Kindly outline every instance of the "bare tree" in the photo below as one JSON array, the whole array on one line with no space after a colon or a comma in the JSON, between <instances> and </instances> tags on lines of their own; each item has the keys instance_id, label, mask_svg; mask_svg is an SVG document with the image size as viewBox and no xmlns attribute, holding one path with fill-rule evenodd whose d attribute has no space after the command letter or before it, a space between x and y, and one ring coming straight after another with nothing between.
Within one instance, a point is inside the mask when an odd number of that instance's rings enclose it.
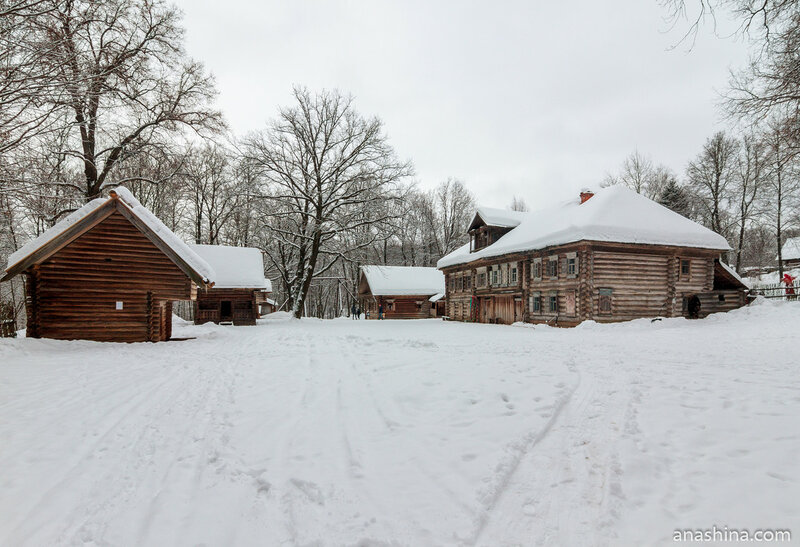
<instances>
[{"instance_id":1,"label":"bare tree","mask_svg":"<svg viewBox=\"0 0 800 547\"><path fill-rule=\"evenodd\" d=\"M412 173L410 165L397 159L386 137L380 119L362 117L354 108L352 98L335 91L324 91L314 94L298 86L294 91L295 105L280 109L278 118L264 131L251 135L245 142L246 157L260 169L268 188L265 194L274 204L269 217L269 228L280 241L276 249L265 249L275 265L283 270L282 274L293 315L300 318L313 279L329 270L344 254L342 235L361 227L374 225L399 214L390 204L399 182Z\"/></svg>"},{"instance_id":2,"label":"bare tree","mask_svg":"<svg viewBox=\"0 0 800 547\"><path fill-rule=\"evenodd\" d=\"M435 215L435 224L434 235L438 257L446 255L465 243L468 239L466 229L474 211L475 203L474 197L462 182L456 179L450 178L438 185L434 191Z\"/></svg>"},{"instance_id":3,"label":"bare tree","mask_svg":"<svg viewBox=\"0 0 800 547\"><path fill-rule=\"evenodd\" d=\"M520 212L525 212L529 211L529 207L523 198L516 195L512 197L512 200L509 206L509 210Z\"/></svg>"},{"instance_id":4,"label":"bare tree","mask_svg":"<svg viewBox=\"0 0 800 547\"><path fill-rule=\"evenodd\" d=\"M8 0L0 3L0 153L6 153L37 135L53 128L60 121L56 115L58 108L55 104L42 102L41 97L53 91L53 83L45 68L45 60L51 52L48 44L43 44L38 38L27 31L28 24L32 19L41 17L55 9L55 3L44 0Z\"/></svg>"},{"instance_id":5,"label":"bare tree","mask_svg":"<svg viewBox=\"0 0 800 547\"><path fill-rule=\"evenodd\" d=\"M800 72L796 69L800 61L800 1L791 0L662 0L675 24L684 19L691 12L689 28L683 38L694 37L702 23L708 18L716 21L718 10L723 10L739 21L739 34L745 37L754 46L751 58L747 66L733 73L725 101L727 109L733 114L754 119L763 119L773 113L785 118L788 110L795 123L787 127L793 139L800 140L800 127L797 122L800 109Z\"/></svg>"},{"instance_id":6,"label":"bare tree","mask_svg":"<svg viewBox=\"0 0 800 547\"><path fill-rule=\"evenodd\" d=\"M191 147L184 165L185 192L190 205L192 220L193 236L196 243L218 244L223 230L238 208L241 202L242 189L233 176L231 165L232 152L216 144L209 143L204 145Z\"/></svg>"},{"instance_id":7,"label":"bare tree","mask_svg":"<svg viewBox=\"0 0 800 547\"><path fill-rule=\"evenodd\" d=\"M623 162L616 174L608 173L602 185L606 187L617 184L622 184L640 194L654 200L659 198L664 187L669 180L674 175L670 169L662 165L656 166L650 158L642 154L638 150L634 150Z\"/></svg>"},{"instance_id":8,"label":"bare tree","mask_svg":"<svg viewBox=\"0 0 800 547\"><path fill-rule=\"evenodd\" d=\"M796 210L800 188L798 168L798 154L799 150L790 146L792 129L786 127L794 122L778 118L774 118L768 125L766 137L767 157L768 162L766 184L767 193L764 197L768 204L766 214L767 220L772 227L777 247L777 253L779 273L783 277L782 247L784 240L784 234L797 219L791 212Z\"/></svg>"},{"instance_id":9,"label":"bare tree","mask_svg":"<svg viewBox=\"0 0 800 547\"><path fill-rule=\"evenodd\" d=\"M35 97L36 102L72 118L68 126L74 146L59 152L80 162L84 180L75 189L90 199L99 195L104 185L120 183L107 180L117 165L138 154L146 154L166 144L182 127L198 130L220 127L222 117L208 106L215 95L213 81L198 63L188 59L182 48L183 38L179 11L160 0L106 0L102 2L83 0L50 0L38 4L38 16L23 18L20 31L43 53L35 61L33 70L48 73L48 83Z\"/></svg>"},{"instance_id":10,"label":"bare tree","mask_svg":"<svg viewBox=\"0 0 800 547\"><path fill-rule=\"evenodd\" d=\"M718 132L706 141L700 154L693 161L689 162L687 170L687 178L699 200L698 204L703 218L708 227L720 234L725 235L728 225L722 220L725 216L725 207L729 200L735 164L735 156L738 145L737 141L727 136L722 132Z\"/></svg>"},{"instance_id":11,"label":"bare tree","mask_svg":"<svg viewBox=\"0 0 800 547\"><path fill-rule=\"evenodd\" d=\"M747 230L756 213L756 206L761 195L764 176L766 157L764 144L755 132L750 132L742 137L739 152L736 158L732 188L736 216L738 224L737 228L738 232L735 251L735 267L737 271L741 271L743 254L746 243Z\"/></svg>"}]
</instances>

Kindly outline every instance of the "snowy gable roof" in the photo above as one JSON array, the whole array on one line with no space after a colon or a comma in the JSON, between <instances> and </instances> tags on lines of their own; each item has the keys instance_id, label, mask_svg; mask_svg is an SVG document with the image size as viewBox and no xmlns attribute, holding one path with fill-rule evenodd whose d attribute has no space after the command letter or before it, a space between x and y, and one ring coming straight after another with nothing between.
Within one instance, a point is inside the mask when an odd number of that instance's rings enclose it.
<instances>
[{"instance_id":1,"label":"snowy gable roof","mask_svg":"<svg viewBox=\"0 0 800 547\"><path fill-rule=\"evenodd\" d=\"M729 250L730 246L722 236L621 185L616 185L598 191L592 198L581 204L578 198L563 205L538 211L521 213L524 217L520 224L491 245L471 253L468 243L437 261L437 267L441 268L510 253L540 249L550 246L585 241L664 245L722 250Z\"/></svg>"},{"instance_id":2,"label":"snowy gable roof","mask_svg":"<svg viewBox=\"0 0 800 547\"><path fill-rule=\"evenodd\" d=\"M141 204L126 187L119 187L109 192L112 197L117 196L122 203L128 208L133 215L143 222L150 231L156 236L193 270L200 275L205 283L214 283L216 279L216 274L213 268L202 258L195 253L190 247L165 225L148 209Z\"/></svg>"},{"instance_id":3,"label":"snowy gable roof","mask_svg":"<svg viewBox=\"0 0 800 547\"><path fill-rule=\"evenodd\" d=\"M265 278L262 253L258 248L212 245L191 245L191 248L213 268L216 274L215 288L245 288L260 289L272 292L272 287L270 280Z\"/></svg>"},{"instance_id":4,"label":"snowy gable roof","mask_svg":"<svg viewBox=\"0 0 800 547\"><path fill-rule=\"evenodd\" d=\"M26 268L28 263L44 259L34 256L38 253L45 258L67 243L72 234L79 234L93 226L105 218L102 214L110 214L115 208L139 228L155 244L167 252L180 268L197 282L204 284L212 284L216 276L210 265L193 251L151 212L145 207L125 187L119 187L109 192L110 197L106 199L98 198L86 204L66 217L11 255L8 260L4 280Z\"/></svg>"},{"instance_id":5,"label":"snowy gable roof","mask_svg":"<svg viewBox=\"0 0 800 547\"><path fill-rule=\"evenodd\" d=\"M107 203L108 199L97 198L87 203L80 208L66 216L60 221L37 237L31 240L9 256L7 262L6 271L9 270L41 247L65 233L75 225L79 221L93 213Z\"/></svg>"},{"instance_id":6,"label":"snowy gable roof","mask_svg":"<svg viewBox=\"0 0 800 547\"><path fill-rule=\"evenodd\" d=\"M470 224L470 229L476 226L481 219L487 226L502 227L515 227L519 225L525 217L525 213L523 212L499 209L480 206L476 210L475 216Z\"/></svg>"},{"instance_id":7,"label":"snowy gable roof","mask_svg":"<svg viewBox=\"0 0 800 547\"><path fill-rule=\"evenodd\" d=\"M783 243L781 255L782 260L795 260L800 259L800 237L796 237L794 238L788 239Z\"/></svg>"},{"instance_id":8,"label":"snowy gable roof","mask_svg":"<svg viewBox=\"0 0 800 547\"><path fill-rule=\"evenodd\" d=\"M369 286L371 294L376 296L391 295L433 295L445 292L445 279L443 273L435 268L429 267L370 266L361 266L361 272Z\"/></svg>"}]
</instances>

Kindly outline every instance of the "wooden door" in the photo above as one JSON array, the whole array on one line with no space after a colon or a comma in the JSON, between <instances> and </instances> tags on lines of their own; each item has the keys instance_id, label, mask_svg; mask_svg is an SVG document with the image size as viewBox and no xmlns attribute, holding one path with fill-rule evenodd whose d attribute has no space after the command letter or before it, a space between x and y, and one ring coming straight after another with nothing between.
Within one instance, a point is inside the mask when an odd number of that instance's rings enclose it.
<instances>
[{"instance_id":1,"label":"wooden door","mask_svg":"<svg viewBox=\"0 0 800 547\"><path fill-rule=\"evenodd\" d=\"M224 300L220 302L220 321L230 321L233 319L232 306L232 302L228 300Z\"/></svg>"},{"instance_id":2,"label":"wooden door","mask_svg":"<svg viewBox=\"0 0 800 547\"><path fill-rule=\"evenodd\" d=\"M565 292L565 314L568 316L576 316L576 296L574 290L570 290Z\"/></svg>"},{"instance_id":3,"label":"wooden door","mask_svg":"<svg viewBox=\"0 0 800 547\"><path fill-rule=\"evenodd\" d=\"M511 324L514 320L514 302L513 297L507 296L502 297L494 297L494 318L496 323L501 324Z\"/></svg>"}]
</instances>

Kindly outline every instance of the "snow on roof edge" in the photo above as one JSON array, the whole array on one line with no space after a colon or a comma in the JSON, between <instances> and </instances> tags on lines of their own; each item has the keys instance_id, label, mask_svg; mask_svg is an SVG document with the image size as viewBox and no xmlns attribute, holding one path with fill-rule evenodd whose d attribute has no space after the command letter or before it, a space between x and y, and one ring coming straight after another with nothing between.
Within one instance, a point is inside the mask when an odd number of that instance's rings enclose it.
<instances>
[{"instance_id":1,"label":"snow on roof edge","mask_svg":"<svg viewBox=\"0 0 800 547\"><path fill-rule=\"evenodd\" d=\"M734 269L723 261L719 259L719 263L723 268L724 270L730 274L736 279L744 286L748 289L752 288L749 283L744 281Z\"/></svg>"},{"instance_id":2,"label":"snow on roof edge","mask_svg":"<svg viewBox=\"0 0 800 547\"><path fill-rule=\"evenodd\" d=\"M361 266L361 271L369 285L371 293L375 296L400 295L432 295L445 292L445 284L444 275L437 268L428 267L389 266L371 265Z\"/></svg>"},{"instance_id":3,"label":"snow on roof edge","mask_svg":"<svg viewBox=\"0 0 800 547\"><path fill-rule=\"evenodd\" d=\"M271 292L272 288L271 281L265 277L263 258L261 250L254 247L242 247L222 245L190 244L189 247L211 266L216 274L215 288L229 288L234 289L238 288L259 289Z\"/></svg>"},{"instance_id":4,"label":"snow on roof edge","mask_svg":"<svg viewBox=\"0 0 800 547\"><path fill-rule=\"evenodd\" d=\"M208 284L214 283L216 274L211 266L195 252L148 209L139 202L127 188L120 186L110 191L112 198L115 193L119 200L150 228L161 240L177 254Z\"/></svg>"},{"instance_id":5,"label":"snow on roof edge","mask_svg":"<svg viewBox=\"0 0 800 547\"><path fill-rule=\"evenodd\" d=\"M109 200L102 198L96 198L71 213L51 227L35 238L29 241L8 257L5 271L9 270L25 259L37 250L65 232L76 223L104 205Z\"/></svg>"},{"instance_id":6,"label":"snow on roof edge","mask_svg":"<svg viewBox=\"0 0 800 547\"><path fill-rule=\"evenodd\" d=\"M625 243L648 245L664 245L693 248L703 248L725 251L731 249L724 237L693 221L676 213L621 185L601 189L589 201L570 200L564 204L524 214L524 220L492 244L475 252L469 252L468 243L436 261L439 269L518 252L534 251L557 245L562 245L584 241L590 242Z\"/></svg>"}]
</instances>

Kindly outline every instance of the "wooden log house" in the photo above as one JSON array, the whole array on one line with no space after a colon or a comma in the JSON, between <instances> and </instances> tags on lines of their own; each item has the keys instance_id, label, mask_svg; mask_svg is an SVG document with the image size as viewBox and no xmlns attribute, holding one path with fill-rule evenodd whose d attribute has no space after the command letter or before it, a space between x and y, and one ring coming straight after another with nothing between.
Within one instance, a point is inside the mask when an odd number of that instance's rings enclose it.
<instances>
[{"instance_id":1,"label":"wooden log house","mask_svg":"<svg viewBox=\"0 0 800 547\"><path fill-rule=\"evenodd\" d=\"M116 188L107 199L98 198L80 208L10 256L2 281L19 274L25 275L26 287L27 337L126 342L170 340L172 324L172 300L194 300L198 287L212 287L215 275L211 267L134 198L126 188Z\"/></svg>"},{"instance_id":2,"label":"wooden log house","mask_svg":"<svg viewBox=\"0 0 800 547\"><path fill-rule=\"evenodd\" d=\"M265 278L262 252L256 248L213 245L192 245L191 248L201 257L209 263L216 273L216 279L214 287L204 291L200 291L195 302L195 323L200 324L208 322L221 323L231 323L235 325L255 325L257 320L269 305L272 288L270 280Z\"/></svg>"},{"instance_id":3,"label":"wooden log house","mask_svg":"<svg viewBox=\"0 0 800 547\"><path fill-rule=\"evenodd\" d=\"M454 320L508 324L519 321L572 327L583 321L613 322L649 317L703 317L711 313L733 309L746 304L746 285L721 259L721 254L731 248L722 236L622 186L615 186L593 193L585 190L577 200L553 209L525 213L479 208L470 227L470 243L442 258L437 265L445 274L447 281L447 313Z\"/></svg>"},{"instance_id":4,"label":"wooden log house","mask_svg":"<svg viewBox=\"0 0 800 547\"><path fill-rule=\"evenodd\" d=\"M379 319L379 306L382 306L384 319L418 319L437 317L437 306L436 302L440 300L445 291L443 274L435 268L417 267L382 266L361 266L359 275L358 290L359 305L368 319Z\"/></svg>"}]
</instances>

